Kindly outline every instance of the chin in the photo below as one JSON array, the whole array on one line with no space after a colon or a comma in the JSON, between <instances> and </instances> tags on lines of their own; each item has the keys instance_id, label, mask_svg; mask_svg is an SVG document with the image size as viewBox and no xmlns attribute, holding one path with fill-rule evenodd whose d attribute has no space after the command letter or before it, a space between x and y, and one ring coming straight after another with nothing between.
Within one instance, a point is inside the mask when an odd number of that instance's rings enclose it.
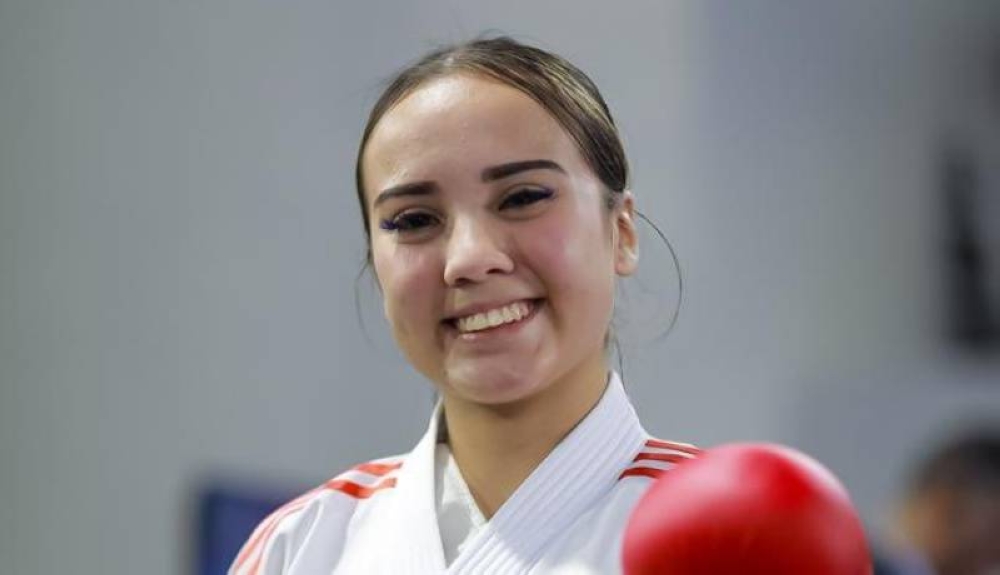
<instances>
[{"instance_id":1,"label":"chin","mask_svg":"<svg viewBox=\"0 0 1000 575\"><path fill-rule=\"evenodd\" d=\"M527 398L540 390L542 380L530 370L492 369L476 369L456 370L447 379L446 384L454 394L468 401L481 404L498 405L513 403Z\"/></svg>"}]
</instances>

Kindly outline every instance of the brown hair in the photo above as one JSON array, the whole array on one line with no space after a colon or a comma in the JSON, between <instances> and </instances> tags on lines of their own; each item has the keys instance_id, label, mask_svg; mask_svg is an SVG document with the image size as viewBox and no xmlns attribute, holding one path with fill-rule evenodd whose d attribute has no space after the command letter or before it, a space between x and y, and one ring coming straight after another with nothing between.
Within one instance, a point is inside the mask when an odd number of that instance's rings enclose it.
<instances>
[{"instance_id":1,"label":"brown hair","mask_svg":"<svg viewBox=\"0 0 1000 575\"><path fill-rule=\"evenodd\" d=\"M926 492L936 489L945 489L961 491L970 491L979 490L1000 493L1000 428L993 424L965 430L962 434L954 436L929 454L912 472L910 487L911 493Z\"/></svg>"},{"instance_id":2,"label":"brown hair","mask_svg":"<svg viewBox=\"0 0 1000 575\"><path fill-rule=\"evenodd\" d=\"M396 104L424 83L434 79L457 73L468 73L487 77L517 89L531 97L550 113L576 142L586 162L608 190L608 205L613 207L628 184L628 166L622 142L609 110L597 87L586 74L558 55L520 43L507 36L488 39L480 39L435 50L396 75L373 107L364 130L358 150L356 166L356 185L368 247L368 262L371 258L369 212L365 199L362 160L365 149L372 132L382 117Z\"/></svg>"}]
</instances>

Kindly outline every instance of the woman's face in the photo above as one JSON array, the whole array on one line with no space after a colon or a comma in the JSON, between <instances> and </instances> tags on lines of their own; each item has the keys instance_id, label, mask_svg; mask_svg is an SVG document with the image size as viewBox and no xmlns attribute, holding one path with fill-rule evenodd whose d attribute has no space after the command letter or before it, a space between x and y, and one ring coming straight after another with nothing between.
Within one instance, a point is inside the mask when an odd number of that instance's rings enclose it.
<instances>
[{"instance_id":1,"label":"woman's face","mask_svg":"<svg viewBox=\"0 0 1000 575\"><path fill-rule=\"evenodd\" d=\"M496 81L465 75L453 75L431 81L407 96L381 118L372 134L362 159L366 200L369 206L373 265L383 293L385 314L398 344L413 365L449 396L485 405L524 400L555 382L595 376L587 369L604 370L604 337L612 315L615 274L631 274L635 265L635 238L630 194L612 210L607 209L605 188L583 159L573 140L552 116L526 94Z\"/></svg>"}]
</instances>

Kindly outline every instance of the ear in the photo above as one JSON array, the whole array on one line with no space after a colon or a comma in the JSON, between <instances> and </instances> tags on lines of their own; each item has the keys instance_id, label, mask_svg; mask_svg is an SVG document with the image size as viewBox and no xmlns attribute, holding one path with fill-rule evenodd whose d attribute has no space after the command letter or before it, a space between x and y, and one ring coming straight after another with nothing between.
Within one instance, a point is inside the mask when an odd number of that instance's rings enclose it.
<instances>
[{"instance_id":1,"label":"ear","mask_svg":"<svg viewBox=\"0 0 1000 575\"><path fill-rule=\"evenodd\" d=\"M635 224L634 198L629 189L622 192L621 204L616 208L614 224L615 232L615 272L621 276L627 276L633 274L637 268L638 256L638 241Z\"/></svg>"}]
</instances>

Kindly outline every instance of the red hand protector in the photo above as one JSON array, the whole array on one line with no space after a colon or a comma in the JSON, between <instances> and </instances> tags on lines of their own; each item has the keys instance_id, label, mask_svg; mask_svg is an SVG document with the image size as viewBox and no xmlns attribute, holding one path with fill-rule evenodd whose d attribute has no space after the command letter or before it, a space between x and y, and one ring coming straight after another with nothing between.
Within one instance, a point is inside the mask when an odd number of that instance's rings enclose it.
<instances>
[{"instance_id":1,"label":"red hand protector","mask_svg":"<svg viewBox=\"0 0 1000 575\"><path fill-rule=\"evenodd\" d=\"M722 445L664 472L646 492L631 515L625 534L622 562L626 575L871 575L871 560L862 526L844 488L827 468L800 452L775 444L745 444Z\"/></svg>"}]
</instances>

